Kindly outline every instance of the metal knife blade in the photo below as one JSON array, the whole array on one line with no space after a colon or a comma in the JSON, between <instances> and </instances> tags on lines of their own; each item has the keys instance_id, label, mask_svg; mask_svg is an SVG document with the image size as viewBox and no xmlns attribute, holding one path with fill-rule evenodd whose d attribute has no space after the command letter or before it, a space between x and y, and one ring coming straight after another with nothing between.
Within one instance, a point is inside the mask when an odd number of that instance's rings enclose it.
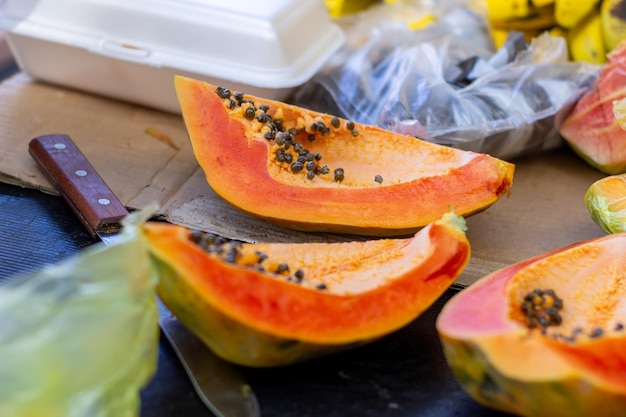
<instances>
[{"instance_id":1,"label":"metal knife blade","mask_svg":"<svg viewBox=\"0 0 626 417\"><path fill-rule=\"evenodd\" d=\"M93 237L101 239L105 244L113 244L121 227L121 220L129 213L69 136L62 134L40 135L29 142L29 152ZM159 309L159 323L163 333L170 342L189 377L199 397L217 417L260 417L260 411L256 396L236 367L218 357L181 324L157 298Z\"/></svg>"}]
</instances>

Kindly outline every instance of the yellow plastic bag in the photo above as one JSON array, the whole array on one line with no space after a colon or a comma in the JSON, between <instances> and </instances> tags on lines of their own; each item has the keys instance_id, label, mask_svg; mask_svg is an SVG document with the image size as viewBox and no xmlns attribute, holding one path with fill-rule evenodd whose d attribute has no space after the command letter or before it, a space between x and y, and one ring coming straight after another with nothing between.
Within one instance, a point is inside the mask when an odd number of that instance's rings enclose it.
<instances>
[{"instance_id":1,"label":"yellow plastic bag","mask_svg":"<svg viewBox=\"0 0 626 417\"><path fill-rule=\"evenodd\" d=\"M127 417L139 415L140 403L139 391L153 375L157 367L158 344L158 313L155 297L156 275L152 268L147 250L136 226L127 224L119 242L111 246L95 245L60 263L30 274L12 279L0 286L0 417Z\"/></svg>"}]
</instances>

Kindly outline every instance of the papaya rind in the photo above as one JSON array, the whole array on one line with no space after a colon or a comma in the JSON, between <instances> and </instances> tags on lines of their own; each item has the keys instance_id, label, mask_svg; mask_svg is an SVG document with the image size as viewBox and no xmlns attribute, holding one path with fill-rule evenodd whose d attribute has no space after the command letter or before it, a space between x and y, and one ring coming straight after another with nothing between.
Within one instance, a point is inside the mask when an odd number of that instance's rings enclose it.
<instances>
[{"instance_id":1,"label":"papaya rind","mask_svg":"<svg viewBox=\"0 0 626 417\"><path fill-rule=\"evenodd\" d=\"M304 174L296 183L289 174L289 181L270 170L271 157L269 141L252 127L257 122L246 120L241 116L231 116L213 85L177 75L175 86L181 109L196 159L203 170L208 183L217 194L240 211L290 229L312 232L317 231L372 236L398 236L411 234L441 217L451 205L457 214L467 216L481 211L492 205L502 196L508 194L513 182L514 164L487 155L457 150L395 133L376 127L355 123L359 136L356 140L346 129L339 129L327 143L317 139L314 146L322 146L322 151L331 147L347 147L351 150L340 158L342 163L359 163L359 169L372 169L371 182L348 186L349 180L337 182L324 177L319 181L307 181ZM304 118L325 118L329 120L330 116L288 104L246 95L247 99L268 105L271 112L281 110L285 125ZM385 143L385 154L397 153L396 157L379 165L397 177L378 184L373 181L375 171L371 162L364 163L360 161L380 161L381 153L371 149ZM418 178L405 179L409 168L421 170ZM398 162L409 157L408 149L417 155L409 161Z\"/></svg>"},{"instance_id":2,"label":"papaya rind","mask_svg":"<svg viewBox=\"0 0 626 417\"><path fill-rule=\"evenodd\" d=\"M252 328L241 322L230 317L203 300L199 293L184 280L167 263L155 258L155 262L160 272L160 282L156 292L171 312L207 346L217 355L230 362L240 365L254 367L276 367L304 361L313 358L343 351L370 342L370 340L363 340L352 343L330 344L320 344L270 335Z\"/></svg>"},{"instance_id":3,"label":"papaya rind","mask_svg":"<svg viewBox=\"0 0 626 417\"><path fill-rule=\"evenodd\" d=\"M526 327L508 316L507 284L525 269L571 250L575 257L587 252L592 260L597 252L584 249L599 242L612 249L608 257L620 256L619 244L624 244L625 233L591 239L541 254L489 274L455 296L444 307L437 320L436 325L446 360L463 389L478 402L488 407L523 416L551 416L555 415L582 416L611 416L623 414L626 407L626 385L619 367L623 365L623 347L626 343L624 334L607 335L597 340L583 340L573 345L530 333ZM489 325L490 318L503 316L501 320L495 320ZM481 305L476 305L476 300L485 300ZM618 366L612 370L606 367ZM468 296L473 302L468 303Z\"/></svg>"},{"instance_id":4,"label":"papaya rind","mask_svg":"<svg viewBox=\"0 0 626 417\"><path fill-rule=\"evenodd\" d=\"M477 402L489 408L522 416L553 417L558 415L575 417L602 416L613 416L622 415L626 409L626 395L608 391L579 377L569 376L560 380L540 380L529 382L509 377L493 366L481 346L470 341L451 338L444 335L440 337L445 356L455 377L465 391ZM524 357L518 359L524 362Z\"/></svg>"},{"instance_id":5,"label":"papaya rind","mask_svg":"<svg viewBox=\"0 0 626 417\"><path fill-rule=\"evenodd\" d=\"M410 269L393 278L379 274L383 280L379 286L361 292L336 294L303 287L255 270L238 266L219 260L188 240L185 229L179 226L162 224L148 224L144 226L144 232L156 265L161 275L157 290L162 301L179 320L217 354L228 361L247 366L264 367L285 365L344 350L373 341L408 324L434 303L456 279L469 260L469 243L464 233L465 223L462 217L450 214L419 232L419 237L405 239L413 249L403 256L415 259Z\"/></svg>"}]
</instances>

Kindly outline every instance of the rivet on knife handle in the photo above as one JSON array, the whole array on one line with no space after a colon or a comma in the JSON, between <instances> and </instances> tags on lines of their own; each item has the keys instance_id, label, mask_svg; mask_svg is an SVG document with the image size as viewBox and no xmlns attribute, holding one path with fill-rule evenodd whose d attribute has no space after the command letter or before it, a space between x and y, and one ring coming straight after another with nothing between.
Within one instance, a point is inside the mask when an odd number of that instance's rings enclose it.
<instances>
[{"instance_id":1,"label":"rivet on knife handle","mask_svg":"<svg viewBox=\"0 0 626 417\"><path fill-rule=\"evenodd\" d=\"M119 228L120 220L128 214L127 210L112 192L90 163L67 135L59 134L38 136L29 142L29 154L43 167L48 178L61 193L72 209L81 220L89 232L95 237L97 233L108 232L114 228Z\"/></svg>"}]
</instances>

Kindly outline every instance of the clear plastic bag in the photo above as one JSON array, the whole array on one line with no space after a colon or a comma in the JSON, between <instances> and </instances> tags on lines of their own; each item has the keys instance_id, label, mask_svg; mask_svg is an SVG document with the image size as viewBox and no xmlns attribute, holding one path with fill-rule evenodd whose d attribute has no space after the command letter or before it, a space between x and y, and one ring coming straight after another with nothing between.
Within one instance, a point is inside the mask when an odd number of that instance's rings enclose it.
<instances>
[{"instance_id":1,"label":"clear plastic bag","mask_svg":"<svg viewBox=\"0 0 626 417\"><path fill-rule=\"evenodd\" d=\"M159 330L155 291L157 277L150 262L147 247L142 241L136 227L125 227L122 239L113 246L95 245L60 263L26 275L7 280L0 285L0 359L0 417L137 417L140 409L140 390L154 374L157 364Z\"/></svg>"},{"instance_id":2,"label":"clear plastic bag","mask_svg":"<svg viewBox=\"0 0 626 417\"><path fill-rule=\"evenodd\" d=\"M341 22L348 42L310 82L296 91L292 99L295 104L418 137L438 143L472 151L483 152L505 159L553 148L564 143L558 133L558 124L585 89L591 86L600 68L591 64L568 62L565 40L544 34L536 38L528 46L521 33L512 35L500 50L494 50L486 21L480 14L462 6L429 11L436 17L434 23L422 30L410 30L406 20L396 18L403 15L403 5L381 5Z\"/></svg>"}]
</instances>

